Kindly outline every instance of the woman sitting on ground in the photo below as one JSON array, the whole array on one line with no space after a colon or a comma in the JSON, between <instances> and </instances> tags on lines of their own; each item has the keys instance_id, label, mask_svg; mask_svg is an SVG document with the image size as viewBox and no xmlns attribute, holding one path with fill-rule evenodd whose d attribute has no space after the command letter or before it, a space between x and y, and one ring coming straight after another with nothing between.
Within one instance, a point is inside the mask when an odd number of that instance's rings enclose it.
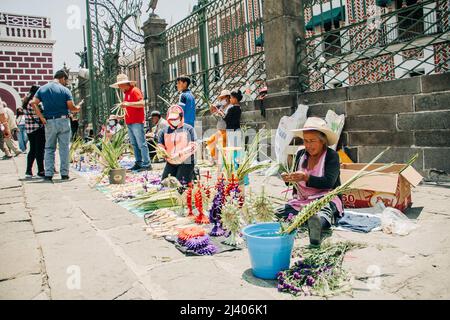
<instances>
[{"instance_id":1,"label":"woman sitting on ground","mask_svg":"<svg viewBox=\"0 0 450 320\"><path fill-rule=\"evenodd\" d=\"M287 218L290 214L297 215L305 205L323 196L340 185L340 166L339 157L336 151L327 146L338 143L338 137L327 125L325 121L319 118L312 117L307 119L303 129L294 130L295 134L304 140L304 149L299 150L295 158L295 172L290 174L282 174L282 179L287 183L294 184L293 199L288 202L284 208L278 210L277 216L281 218ZM328 229L335 223L335 219L341 216L343 211L343 206L340 198L336 197L317 214L312 217L308 220L310 243L314 245L319 245L321 241L321 234L323 229Z\"/></svg>"}]
</instances>

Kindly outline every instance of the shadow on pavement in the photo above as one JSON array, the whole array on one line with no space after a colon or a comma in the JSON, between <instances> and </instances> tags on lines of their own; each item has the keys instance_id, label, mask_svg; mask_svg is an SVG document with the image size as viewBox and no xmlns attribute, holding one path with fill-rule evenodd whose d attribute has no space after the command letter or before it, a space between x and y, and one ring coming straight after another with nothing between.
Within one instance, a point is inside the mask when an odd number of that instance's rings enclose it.
<instances>
[{"instance_id":1,"label":"shadow on pavement","mask_svg":"<svg viewBox=\"0 0 450 320\"><path fill-rule=\"evenodd\" d=\"M242 275L242 279L251 284L259 287L270 288L276 288L277 284L277 280L266 280L258 278L255 277L252 272L252 269L248 269L244 271Z\"/></svg>"}]
</instances>

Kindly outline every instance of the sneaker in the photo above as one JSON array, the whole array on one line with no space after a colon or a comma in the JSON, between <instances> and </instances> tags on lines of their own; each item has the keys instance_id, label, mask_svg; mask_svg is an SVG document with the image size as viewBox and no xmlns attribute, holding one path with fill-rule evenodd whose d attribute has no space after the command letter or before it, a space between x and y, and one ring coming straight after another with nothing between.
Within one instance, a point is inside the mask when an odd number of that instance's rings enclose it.
<instances>
[{"instance_id":1,"label":"sneaker","mask_svg":"<svg viewBox=\"0 0 450 320\"><path fill-rule=\"evenodd\" d=\"M14 156L10 155L4 155L2 159L4 160L9 159L10 159Z\"/></svg>"},{"instance_id":2,"label":"sneaker","mask_svg":"<svg viewBox=\"0 0 450 320\"><path fill-rule=\"evenodd\" d=\"M44 172L40 172L36 175L42 178L46 177L45 176L45 173Z\"/></svg>"},{"instance_id":3,"label":"sneaker","mask_svg":"<svg viewBox=\"0 0 450 320\"><path fill-rule=\"evenodd\" d=\"M71 178L67 175L62 175L61 178L63 180L68 180Z\"/></svg>"},{"instance_id":4,"label":"sneaker","mask_svg":"<svg viewBox=\"0 0 450 320\"><path fill-rule=\"evenodd\" d=\"M321 241L322 231L322 226L321 221L319 215L315 214L308 221L310 244L316 246L320 245Z\"/></svg>"},{"instance_id":5,"label":"sneaker","mask_svg":"<svg viewBox=\"0 0 450 320\"><path fill-rule=\"evenodd\" d=\"M44 180L47 181L52 181L52 178L54 177L50 176L44 176Z\"/></svg>"},{"instance_id":6,"label":"sneaker","mask_svg":"<svg viewBox=\"0 0 450 320\"><path fill-rule=\"evenodd\" d=\"M129 170L133 171L141 169L141 166L137 164L136 164L131 168Z\"/></svg>"},{"instance_id":7,"label":"sneaker","mask_svg":"<svg viewBox=\"0 0 450 320\"><path fill-rule=\"evenodd\" d=\"M152 166L150 165L146 166L142 166L138 171L150 171L152 170Z\"/></svg>"},{"instance_id":8,"label":"sneaker","mask_svg":"<svg viewBox=\"0 0 450 320\"><path fill-rule=\"evenodd\" d=\"M33 178L33 174L31 173L26 173L25 176L26 179L32 179Z\"/></svg>"}]
</instances>

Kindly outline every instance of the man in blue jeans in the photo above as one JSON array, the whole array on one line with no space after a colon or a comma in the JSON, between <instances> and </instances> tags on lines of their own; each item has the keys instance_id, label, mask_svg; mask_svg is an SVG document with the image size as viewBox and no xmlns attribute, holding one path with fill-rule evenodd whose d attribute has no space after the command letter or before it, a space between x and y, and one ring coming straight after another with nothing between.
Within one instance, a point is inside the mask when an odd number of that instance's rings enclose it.
<instances>
[{"instance_id":1,"label":"man in blue jeans","mask_svg":"<svg viewBox=\"0 0 450 320\"><path fill-rule=\"evenodd\" d=\"M147 142L145 138L144 124L145 120L145 109L144 111L145 103L141 90L135 86L136 82L129 80L127 75L123 74L118 74L116 83L111 85L112 88L120 89L124 94L124 98L121 106L126 110L125 119L128 129L128 134L135 156L135 163L131 170L136 171L151 170L151 164Z\"/></svg>"},{"instance_id":2,"label":"man in blue jeans","mask_svg":"<svg viewBox=\"0 0 450 320\"><path fill-rule=\"evenodd\" d=\"M62 180L69 180L69 147L71 136L71 129L69 115L69 111L74 112L79 112L82 102L76 106L74 105L72 95L70 91L66 86L68 81L68 75L63 69L56 72L53 81L41 87L36 93L31 103L36 113L45 126L45 135L46 139L44 161L45 171L45 175L44 179L51 181L54 175L55 161L55 153L57 144L59 145L60 167L60 171ZM38 105L42 102L44 109L42 113Z\"/></svg>"}]
</instances>

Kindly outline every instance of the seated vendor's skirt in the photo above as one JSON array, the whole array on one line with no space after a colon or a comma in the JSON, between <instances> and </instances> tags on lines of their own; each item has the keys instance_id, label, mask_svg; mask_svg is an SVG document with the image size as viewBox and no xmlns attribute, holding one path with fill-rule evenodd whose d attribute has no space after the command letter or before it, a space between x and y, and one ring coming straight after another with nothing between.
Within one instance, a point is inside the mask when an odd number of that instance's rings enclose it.
<instances>
[{"instance_id":1,"label":"seated vendor's skirt","mask_svg":"<svg viewBox=\"0 0 450 320\"><path fill-rule=\"evenodd\" d=\"M339 217L339 212L336 206L333 202L329 202L326 206L319 211L318 214L320 218L323 229L328 229L338 221ZM288 204L285 205L285 206L277 208L276 215L278 219L285 219L291 214L295 216L300 212L298 211Z\"/></svg>"}]
</instances>

